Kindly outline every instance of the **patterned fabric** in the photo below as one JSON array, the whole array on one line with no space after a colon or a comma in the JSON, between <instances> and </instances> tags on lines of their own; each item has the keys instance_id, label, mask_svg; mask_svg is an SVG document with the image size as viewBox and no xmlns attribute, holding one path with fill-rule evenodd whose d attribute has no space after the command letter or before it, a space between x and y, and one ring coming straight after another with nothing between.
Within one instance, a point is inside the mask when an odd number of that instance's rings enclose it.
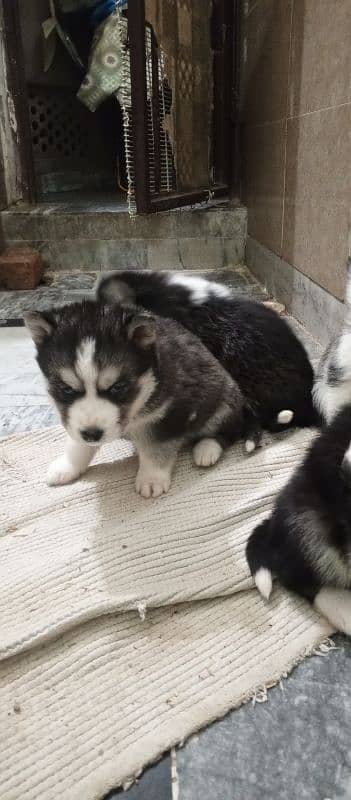
<instances>
[{"instance_id":1,"label":"patterned fabric","mask_svg":"<svg viewBox=\"0 0 351 800\"><path fill-rule=\"evenodd\" d=\"M130 101L131 93L130 78L125 86L125 69L123 65L127 54L127 20L118 9L100 24L95 33L90 56L88 70L77 95L80 101L91 111L95 111L100 104L108 97L115 94L120 102Z\"/></svg>"},{"instance_id":2,"label":"patterned fabric","mask_svg":"<svg viewBox=\"0 0 351 800\"><path fill-rule=\"evenodd\" d=\"M108 97L115 95L123 107L131 107L130 60L128 42L128 21L119 8L102 22L96 30L93 41L89 61L88 70L79 90L77 96L82 103L88 107L90 111L95 111L100 104ZM147 96L150 101L152 94L151 61L151 39L146 37L146 60Z\"/></svg>"}]
</instances>

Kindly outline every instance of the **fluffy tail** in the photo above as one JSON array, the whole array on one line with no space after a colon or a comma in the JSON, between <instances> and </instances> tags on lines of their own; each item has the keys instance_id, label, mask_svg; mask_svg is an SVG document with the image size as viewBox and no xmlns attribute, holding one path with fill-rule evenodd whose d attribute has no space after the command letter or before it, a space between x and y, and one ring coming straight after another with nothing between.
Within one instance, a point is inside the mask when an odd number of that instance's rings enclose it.
<instances>
[{"instance_id":1,"label":"fluffy tail","mask_svg":"<svg viewBox=\"0 0 351 800\"><path fill-rule=\"evenodd\" d=\"M185 309L191 307L189 292L183 289L180 298L179 287L169 285L169 272L156 272L131 269L132 270L116 271L103 276L98 283L96 290L97 299L106 303L116 302L123 306L137 305L155 313L165 316L168 310L175 311L181 299L180 309Z\"/></svg>"},{"instance_id":2,"label":"fluffy tail","mask_svg":"<svg viewBox=\"0 0 351 800\"><path fill-rule=\"evenodd\" d=\"M268 600L271 594L273 585L272 572L270 566L270 519L268 519L255 528L248 541L246 549L246 556L248 564L256 585L259 591L264 598Z\"/></svg>"},{"instance_id":3,"label":"fluffy tail","mask_svg":"<svg viewBox=\"0 0 351 800\"><path fill-rule=\"evenodd\" d=\"M109 303L116 302L122 305L139 305L146 309L162 316L169 316L182 322L184 316L188 316L195 308L210 299L226 298L232 294L227 287L208 280L201 276L186 275L179 273L165 271L155 272L148 270L141 271L132 269L111 273L102 277L97 286L97 298L101 301Z\"/></svg>"},{"instance_id":4,"label":"fluffy tail","mask_svg":"<svg viewBox=\"0 0 351 800\"><path fill-rule=\"evenodd\" d=\"M98 281L96 288L96 296L99 301L107 303L119 303L122 305L134 305L138 302L137 297L138 291L138 278L142 279L142 273L137 271L132 270L129 272L125 271L119 272L105 273Z\"/></svg>"}]
</instances>

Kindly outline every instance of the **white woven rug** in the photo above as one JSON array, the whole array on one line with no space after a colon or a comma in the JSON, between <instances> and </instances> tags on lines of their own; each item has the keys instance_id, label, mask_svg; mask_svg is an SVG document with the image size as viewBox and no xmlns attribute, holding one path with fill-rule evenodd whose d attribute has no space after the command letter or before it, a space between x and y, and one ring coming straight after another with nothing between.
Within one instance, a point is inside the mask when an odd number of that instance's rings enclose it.
<instances>
[{"instance_id":1,"label":"white woven rug","mask_svg":"<svg viewBox=\"0 0 351 800\"><path fill-rule=\"evenodd\" d=\"M231 449L217 467L201 471L193 467L189 453L180 458L170 494L156 501L145 501L134 494L135 462L128 445L103 450L98 464L73 486L49 489L44 482L47 464L62 447L63 433L56 429L29 435L17 436L1 442L0 553L0 770L1 800L58 800L99 800L112 788L139 774L144 766L190 734L249 698L258 688L273 684L332 631L328 624L316 616L308 606L275 588L272 602L266 606L252 586L244 555L246 539L254 526L268 514L276 494L300 460L313 434L305 430L269 444L248 459L239 447Z\"/></svg>"}]
</instances>

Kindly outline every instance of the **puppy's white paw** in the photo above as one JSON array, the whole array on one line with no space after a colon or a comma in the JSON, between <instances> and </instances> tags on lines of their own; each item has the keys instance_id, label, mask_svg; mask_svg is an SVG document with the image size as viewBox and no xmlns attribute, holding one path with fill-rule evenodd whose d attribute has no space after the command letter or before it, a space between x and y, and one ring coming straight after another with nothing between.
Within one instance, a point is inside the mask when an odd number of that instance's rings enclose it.
<instances>
[{"instance_id":1,"label":"puppy's white paw","mask_svg":"<svg viewBox=\"0 0 351 800\"><path fill-rule=\"evenodd\" d=\"M246 453L251 454L256 448L256 442L252 439L247 439L245 442L245 449Z\"/></svg>"},{"instance_id":2,"label":"puppy's white paw","mask_svg":"<svg viewBox=\"0 0 351 800\"><path fill-rule=\"evenodd\" d=\"M222 453L222 448L217 440L209 438L204 438L195 445L193 449L193 458L196 465L200 467L208 467L214 465L219 459Z\"/></svg>"},{"instance_id":3,"label":"puppy's white paw","mask_svg":"<svg viewBox=\"0 0 351 800\"><path fill-rule=\"evenodd\" d=\"M145 470L139 469L136 478L136 491L143 497L147 499L152 498L156 498L169 491L171 481L171 475L167 472L160 469L152 472L146 472Z\"/></svg>"},{"instance_id":4,"label":"puppy's white paw","mask_svg":"<svg viewBox=\"0 0 351 800\"><path fill-rule=\"evenodd\" d=\"M50 486L55 486L68 484L74 481L80 476L81 472L67 460L66 456L64 455L58 458L50 464L47 474L47 484Z\"/></svg>"},{"instance_id":5,"label":"puppy's white paw","mask_svg":"<svg viewBox=\"0 0 351 800\"><path fill-rule=\"evenodd\" d=\"M277 423L280 424L288 424L292 421L294 416L294 412L293 411L289 409L285 409L285 410L280 411L277 416Z\"/></svg>"}]
</instances>

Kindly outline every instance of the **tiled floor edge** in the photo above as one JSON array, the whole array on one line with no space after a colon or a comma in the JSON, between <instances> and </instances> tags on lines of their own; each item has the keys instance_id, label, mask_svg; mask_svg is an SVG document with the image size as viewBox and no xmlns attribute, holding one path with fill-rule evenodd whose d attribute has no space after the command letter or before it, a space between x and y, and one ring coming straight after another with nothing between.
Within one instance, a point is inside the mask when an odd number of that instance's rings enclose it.
<instances>
[{"instance_id":1,"label":"tiled floor edge","mask_svg":"<svg viewBox=\"0 0 351 800\"><path fill-rule=\"evenodd\" d=\"M254 239L248 235L246 245L246 264L255 276L276 299L284 304L289 312L299 321L306 326L312 335L324 346L334 337L341 325L344 317L344 304L318 285L305 275Z\"/></svg>"}]
</instances>

